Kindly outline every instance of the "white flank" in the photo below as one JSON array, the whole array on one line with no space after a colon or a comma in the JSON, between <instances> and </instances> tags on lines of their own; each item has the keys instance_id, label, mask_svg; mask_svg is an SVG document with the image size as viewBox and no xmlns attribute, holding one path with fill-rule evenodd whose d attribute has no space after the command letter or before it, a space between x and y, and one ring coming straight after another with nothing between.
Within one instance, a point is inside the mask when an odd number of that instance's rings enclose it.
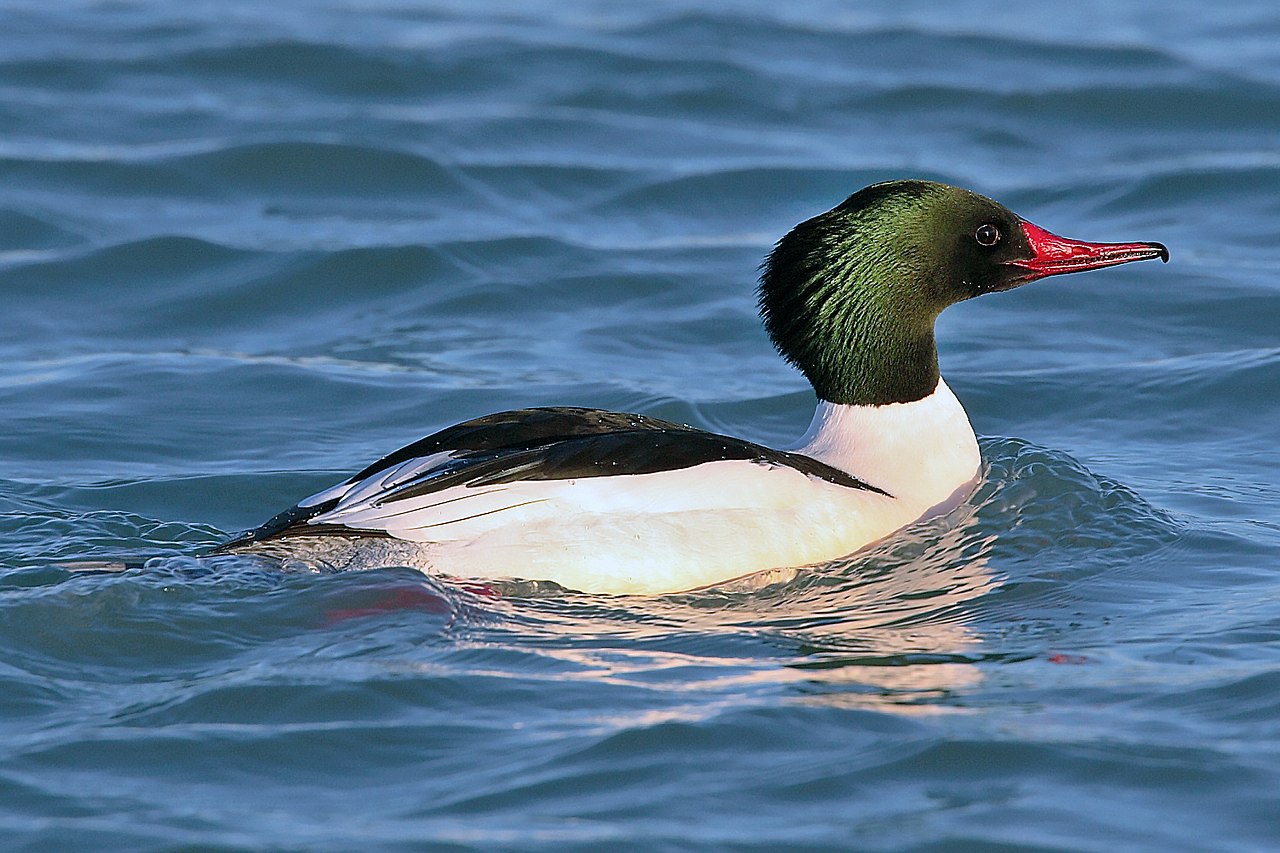
<instances>
[{"instance_id":1,"label":"white flank","mask_svg":"<svg viewBox=\"0 0 1280 853\"><path fill-rule=\"evenodd\" d=\"M940 380L932 394L918 401L877 406L850 406L820 401L809 430L793 450L845 471L874 486L890 493L918 518L951 508L975 483L981 459L977 442L966 412L945 381Z\"/></svg>"},{"instance_id":2,"label":"white flank","mask_svg":"<svg viewBox=\"0 0 1280 853\"><path fill-rule=\"evenodd\" d=\"M819 404L811 428L795 450L845 471L891 495L836 485L789 468L736 460L714 462L675 471L554 481L525 481L482 487L459 486L414 498L378 504L381 489L447 460L438 455L404 464L357 484L320 493L308 502L343 495L338 505L310 522L382 531L421 546L420 568L462 577L546 579L582 591L653 594L707 586L763 570L812 564L842 557L960 499L975 481L980 461L977 445L965 411L942 381L932 395L917 402L875 407Z\"/></svg>"}]
</instances>

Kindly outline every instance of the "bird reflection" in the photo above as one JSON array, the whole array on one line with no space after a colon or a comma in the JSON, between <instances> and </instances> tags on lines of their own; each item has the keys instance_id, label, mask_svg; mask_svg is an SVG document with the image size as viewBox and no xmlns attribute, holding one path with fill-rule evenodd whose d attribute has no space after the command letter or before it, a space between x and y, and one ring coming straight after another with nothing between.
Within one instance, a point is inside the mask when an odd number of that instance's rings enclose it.
<instances>
[{"instance_id":1,"label":"bird reflection","mask_svg":"<svg viewBox=\"0 0 1280 853\"><path fill-rule=\"evenodd\" d=\"M975 600L998 585L987 558L996 537L977 524L977 500L924 523L858 555L818 567L763 572L709 589L657 598L585 596L526 581L495 585L505 616L518 623L523 639L595 680L662 685L666 690L734 692L777 685L790 692L792 701L916 714L963 710L963 705L948 701L981 683L981 636L970 626ZM672 670L671 678L662 679L661 670Z\"/></svg>"}]
</instances>

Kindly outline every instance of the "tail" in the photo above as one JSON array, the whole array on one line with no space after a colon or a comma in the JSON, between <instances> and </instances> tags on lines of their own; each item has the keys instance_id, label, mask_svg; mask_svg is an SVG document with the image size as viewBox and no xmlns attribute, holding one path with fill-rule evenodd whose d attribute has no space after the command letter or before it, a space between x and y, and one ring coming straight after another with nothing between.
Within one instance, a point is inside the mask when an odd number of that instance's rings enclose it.
<instances>
[{"instance_id":1,"label":"tail","mask_svg":"<svg viewBox=\"0 0 1280 853\"><path fill-rule=\"evenodd\" d=\"M143 568L146 563L146 559L126 559L124 560L78 560L55 563L54 567L73 572L120 572Z\"/></svg>"}]
</instances>

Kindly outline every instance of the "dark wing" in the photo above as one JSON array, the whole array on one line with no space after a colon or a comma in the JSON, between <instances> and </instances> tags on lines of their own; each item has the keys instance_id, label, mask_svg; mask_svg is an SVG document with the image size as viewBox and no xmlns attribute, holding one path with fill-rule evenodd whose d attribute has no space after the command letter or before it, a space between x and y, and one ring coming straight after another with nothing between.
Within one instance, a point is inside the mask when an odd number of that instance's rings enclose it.
<instances>
[{"instance_id":1,"label":"dark wing","mask_svg":"<svg viewBox=\"0 0 1280 853\"><path fill-rule=\"evenodd\" d=\"M529 449L568 439L620 431L647 430L689 430L693 428L641 415L587 408L565 407L540 407L491 414L452 426L410 444L384 457L352 476L346 483L355 483L404 462L444 452L467 454Z\"/></svg>"},{"instance_id":2,"label":"dark wing","mask_svg":"<svg viewBox=\"0 0 1280 853\"><path fill-rule=\"evenodd\" d=\"M384 531L359 529L310 521L332 513L331 518L372 506L380 507L460 486L478 488L522 481L553 480L644 474L686 468L714 461L743 460L766 465L785 466L844 487L887 494L838 469L812 458L646 416L593 409L560 407L527 409L490 415L447 428L384 457L341 484L311 496L219 549L230 549L285 536L341 533L345 535L385 535Z\"/></svg>"}]
</instances>

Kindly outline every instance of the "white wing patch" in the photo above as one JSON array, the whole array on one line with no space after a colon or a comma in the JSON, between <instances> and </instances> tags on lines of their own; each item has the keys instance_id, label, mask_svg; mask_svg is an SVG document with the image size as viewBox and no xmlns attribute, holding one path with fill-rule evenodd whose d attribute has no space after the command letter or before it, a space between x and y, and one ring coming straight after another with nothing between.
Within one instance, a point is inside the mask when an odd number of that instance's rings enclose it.
<instances>
[{"instance_id":1,"label":"white wing patch","mask_svg":"<svg viewBox=\"0 0 1280 853\"><path fill-rule=\"evenodd\" d=\"M340 499L337 509L374 499L412 479L421 476L428 477L438 469L458 458L450 452L441 452L422 457L416 457L371 475L363 480L354 483L344 482L321 491L298 502L299 507L315 506L330 500Z\"/></svg>"},{"instance_id":2,"label":"white wing patch","mask_svg":"<svg viewBox=\"0 0 1280 853\"><path fill-rule=\"evenodd\" d=\"M434 475L445 471L460 456L446 451L412 459L378 472L356 483L342 484L320 492L300 502L300 506L315 506L335 498L339 501L334 507L309 519L306 523L316 525L337 525L363 530L383 530L396 537L418 541L436 541L466 535L464 531L435 530L463 522L539 502L505 495L510 485L473 486L461 485L408 498L394 498L397 489L416 480L427 481ZM556 481L542 481L538 485L554 488ZM536 462L522 467L532 469Z\"/></svg>"},{"instance_id":3,"label":"white wing patch","mask_svg":"<svg viewBox=\"0 0 1280 853\"><path fill-rule=\"evenodd\" d=\"M830 484L789 468L732 459L652 474L592 477L560 480L531 480L480 486L458 485L422 495L386 501L383 472L351 487L335 507L308 520L309 525L338 525L361 530L381 530L396 538L425 543L472 541L505 528L523 528L532 533L545 525L558 525L568 519L613 519L608 523L638 524L637 533L659 516L677 520L682 514L717 513L781 513L789 518L808 504L848 506L848 501L880 508L894 503L883 496ZM409 480L408 472L398 472L385 479L388 484Z\"/></svg>"},{"instance_id":4,"label":"white wing patch","mask_svg":"<svg viewBox=\"0 0 1280 853\"><path fill-rule=\"evenodd\" d=\"M308 523L339 525L364 530L383 530L396 537L419 541L437 541L466 535L462 529L444 530L449 526L480 519L494 514L528 505L531 501L512 497L508 486L473 487L462 485L424 495L379 504L378 494L368 494L357 500L344 499L332 509L310 519Z\"/></svg>"}]
</instances>

